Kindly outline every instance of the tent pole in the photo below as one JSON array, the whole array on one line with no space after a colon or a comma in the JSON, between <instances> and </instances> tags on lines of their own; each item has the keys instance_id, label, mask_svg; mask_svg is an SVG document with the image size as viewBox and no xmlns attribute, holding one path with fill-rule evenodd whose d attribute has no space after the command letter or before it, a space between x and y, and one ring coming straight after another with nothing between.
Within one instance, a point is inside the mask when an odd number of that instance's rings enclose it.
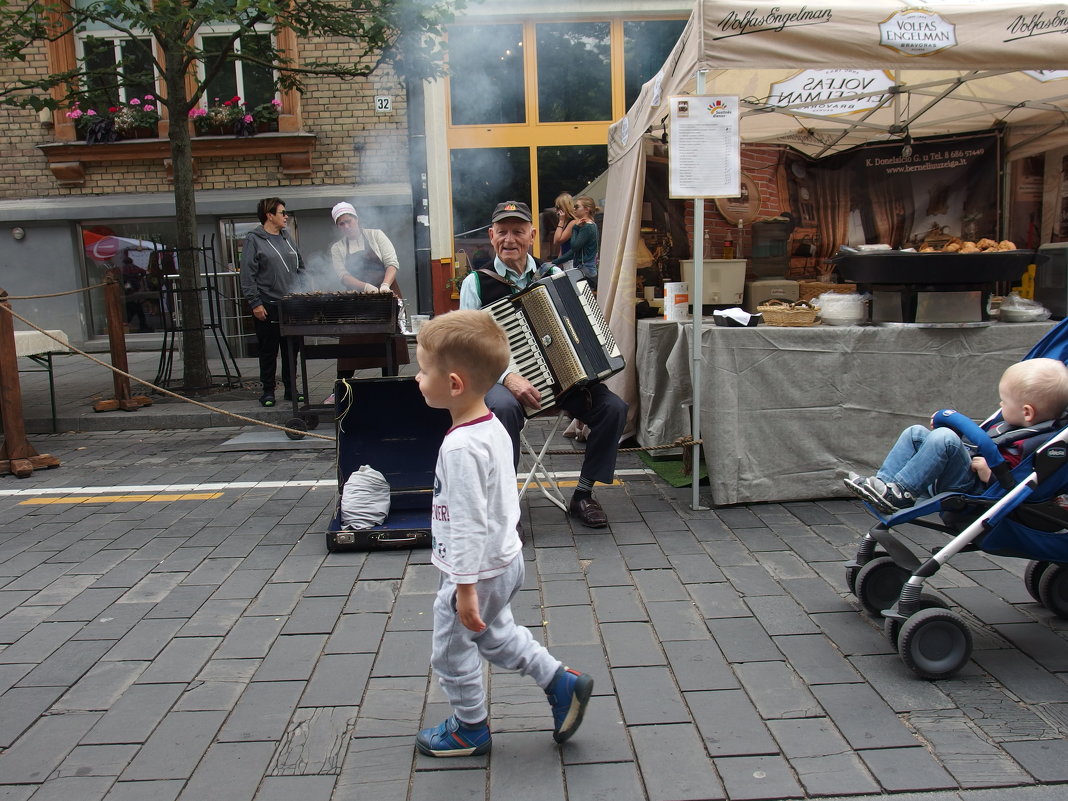
<instances>
[{"instance_id":1,"label":"tent pole","mask_svg":"<svg viewBox=\"0 0 1068 801\"><path fill-rule=\"evenodd\" d=\"M703 309L704 211L705 203L703 198L694 198L694 211L693 286L689 288L693 306L691 342L692 346L692 409L691 434L695 441L701 440L701 377ZM692 447L692 491L691 510L704 510L710 508L701 505L699 498L699 482L701 459L701 446L695 443ZM699 97L705 93L705 70L698 70L696 76L696 93Z\"/></svg>"}]
</instances>

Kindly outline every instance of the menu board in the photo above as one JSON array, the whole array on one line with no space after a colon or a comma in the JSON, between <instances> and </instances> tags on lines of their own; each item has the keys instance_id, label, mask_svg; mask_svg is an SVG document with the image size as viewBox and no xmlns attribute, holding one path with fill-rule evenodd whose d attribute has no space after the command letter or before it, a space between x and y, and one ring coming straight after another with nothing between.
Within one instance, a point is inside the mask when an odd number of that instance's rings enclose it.
<instances>
[{"instance_id":1,"label":"menu board","mask_svg":"<svg viewBox=\"0 0 1068 801\"><path fill-rule=\"evenodd\" d=\"M739 102L737 96L682 96L670 98L669 179L669 195L673 198L739 197L741 176L740 141L738 123Z\"/></svg>"}]
</instances>

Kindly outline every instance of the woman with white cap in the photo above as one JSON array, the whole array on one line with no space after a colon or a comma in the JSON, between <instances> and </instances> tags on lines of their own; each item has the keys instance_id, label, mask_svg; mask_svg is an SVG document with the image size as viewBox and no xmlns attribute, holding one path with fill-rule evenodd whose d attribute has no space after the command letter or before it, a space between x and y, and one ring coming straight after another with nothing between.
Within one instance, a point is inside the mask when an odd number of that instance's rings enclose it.
<instances>
[{"instance_id":1,"label":"woman with white cap","mask_svg":"<svg viewBox=\"0 0 1068 801\"><path fill-rule=\"evenodd\" d=\"M342 238L332 245L330 251L333 267L343 287L350 290L362 292L392 292L398 297L403 297L396 280L399 263L395 248L384 232L378 229L361 228L356 210L349 202L339 202L330 210L334 223L343 234ZM371 354L379 346L368 345L360 335L339 337L339 345L349 346L354 356L338 359L337 374L339 379L352 377L356 369L380 367L385 368L387 363L385 357ZM388 346L393 348L393 363L397 365L409 363L407 340L402 334L391 338ZM334 394L326 399L325 404L333 403Z\"/></svg>"},{"instance_id":2,"label":"woman with white cap","mask_svg":"<svg viewBox=\"0 0 1068 801\"><path fill-rule=\"evenodd\" d=\"M395 248L383 231L376 229L362 229L355 208L349 202L340 202L333 207L331 212L335 225L345 235L331 247L332 264L343 286L349 289L367 292L390 291L402 296L396 284L396 276L399 264Z\"/></svg>"}]
</instances>

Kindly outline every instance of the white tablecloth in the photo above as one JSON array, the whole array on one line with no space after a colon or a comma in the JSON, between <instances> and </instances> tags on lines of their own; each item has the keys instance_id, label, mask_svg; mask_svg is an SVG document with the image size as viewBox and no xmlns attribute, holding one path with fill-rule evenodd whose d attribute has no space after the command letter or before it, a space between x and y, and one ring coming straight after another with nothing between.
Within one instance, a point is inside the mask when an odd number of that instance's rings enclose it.
<instances>
[{"instance_id":1,"label":"white tablecloth","mask_svg":"<svg viewBox=\"0 0 1068 801\"><path fill-rule=\"evenodd\" d=\"M702 333L702 438L714 505L810 499L846 496L840 477L846 470L873 473L904 426L928 421L932 411L951 407L980 419L998 408L997 382L1005 367L1023 357L1054 324L1046 322L936 329L905 326L792 328L763 326L751 329L704 326ZM691 324L640 319L637 329L637 361L640 407L638 439L642 445L661 445L689 432L690 421L682 404L691 401Z\"/></svg>"},{"instance_id":2,"label":"white tablecloth","mask_svg":"<svg viewBox=\"0 0 1068 801\"><path fill-rule=\"evenodd\" d=\"M48 330L48 334L62 341L62 345L43 333L31 330L27 331L17 330L14 332L16 356L20 357L40 354L60 352L70 352L67 335L61 330Z\"/></svg>"}]
</instances>

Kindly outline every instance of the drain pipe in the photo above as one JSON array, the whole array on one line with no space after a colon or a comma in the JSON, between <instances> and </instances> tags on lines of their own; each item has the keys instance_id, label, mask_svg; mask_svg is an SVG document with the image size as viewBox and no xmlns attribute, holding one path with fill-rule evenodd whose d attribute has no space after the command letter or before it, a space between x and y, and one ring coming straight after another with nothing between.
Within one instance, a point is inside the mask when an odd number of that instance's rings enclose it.
<instances>
[{"instance_id":1,"label":"drain pipe","mask_svg":"<svg viewBox=\"0 0 1068 801\"><path fill-rule=\"evenodd\" d=\"M411 313L428 313L433 307L433 293L431 271L430 230L427 165L424 82L417 79L407 78L405 82L409 160L409 174L412 200L417 309L411 309Z\"/></svg>"}]
</instances>

